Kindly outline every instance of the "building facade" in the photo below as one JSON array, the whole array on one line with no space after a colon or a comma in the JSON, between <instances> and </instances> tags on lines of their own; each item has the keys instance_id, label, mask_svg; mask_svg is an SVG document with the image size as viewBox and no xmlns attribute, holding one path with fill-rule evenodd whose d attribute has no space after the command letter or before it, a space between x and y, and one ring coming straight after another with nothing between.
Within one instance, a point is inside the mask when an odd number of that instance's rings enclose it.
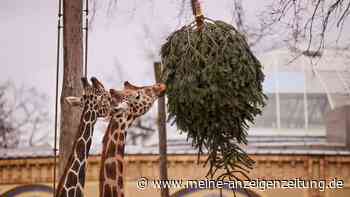
<instances>
[{"instance_id":1,"label":"building facade","mask_svg":"<svg viewBox=\"0 0 350 197\"><path fill-rule=\"evenodd\" d=\"M268 152L258 152L251 155L256 162L256 167L249 175L252 180L312 180L319 181L326 180L327 184L336 179L339 188L326 188L326 185L315 182L313 186L309 185L299 185L311 188L267 188L266 184L260 184L260 188L250 188L245 191L239 190L236 191L237 196L270 197L292 197L296 196L309 197L350 197L350 154L343 152L329 152L328 154L317 152L305 154L288 152L287 151L278 153ZM45 157L23 157L4 159L0 160L0 196L16 197L53 196L53 179L54 161L52 157L43 156ZM150 185L152 180L157 180L159 176L159 156L151 154L128 154L125 159L125 193L128 197L151 196L160 196L160 189ZM176 180L205 180L206 168L202 168L203 163L197 164L197 155L193 154L172 154L168 156L168 167L169 179ZM180 187L174 184L170 190L171 196L174 197L221 196L232 196L231 188L221 189L190 188L185 188L185 183ZM86 196L98 196L98 181L100 160L100 156L91 156L89 160L85 190ZM137 182L142 177L149 179L149 185L142 189L138 188Z\"/></svg>"}]
</instances>

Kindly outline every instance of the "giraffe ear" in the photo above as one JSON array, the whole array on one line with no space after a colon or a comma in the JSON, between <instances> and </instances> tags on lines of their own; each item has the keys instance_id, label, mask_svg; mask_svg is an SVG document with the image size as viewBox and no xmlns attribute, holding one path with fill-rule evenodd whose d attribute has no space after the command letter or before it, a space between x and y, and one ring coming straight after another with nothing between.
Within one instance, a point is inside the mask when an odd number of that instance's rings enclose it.
<instances>
[{"instance_id":1,"label":"giraffe ear","mask_svg":"<svg viewBox=\"0 0 350 197\"><path fill-rule=\"evenodd\" d=\"M124 89L135 90L137 90L141 88L142 87L138 87L131 84L127 81L125 81L124 84Z\"/></svg>"},{"instance_id":2,"label":"giraffe ear","mask_svg":"<svg viewBox=\"0 0 350 197\"><path fill-rule=\"evenodd\" d=\"M94 88L100 89L104 89L104 87L102 83L95 77L91 77L91 81Z\"/></svg>"},{"instance_id":3,"label":"giraffe ear","mask_svg":"<svg viewBox=\"0 0 350 197\"><path fill-rule=\"evenodd\" d=\"M65 99L65 103L66 102L71 106L80 106L81 102L81 101L80 97L68 96L70 97L66 97Z\"/></svg>"}]
</instances>

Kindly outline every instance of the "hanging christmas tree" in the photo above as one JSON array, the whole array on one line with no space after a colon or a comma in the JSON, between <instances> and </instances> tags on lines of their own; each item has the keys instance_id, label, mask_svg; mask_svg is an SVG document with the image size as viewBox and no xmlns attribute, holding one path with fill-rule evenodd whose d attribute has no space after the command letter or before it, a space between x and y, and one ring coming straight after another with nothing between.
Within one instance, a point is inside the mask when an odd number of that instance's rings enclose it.
<instances>
[{"instance_id":1,"label":"hanging christmas tree","mask_svg":"<svg viewBox=\"0 0 350 197\"><path fill-rule=\"evenodd\" d=\"M187 133L188 138L192 140L192 144L198 151L199 156L205 153L208 155L205 165L209 164L208 177L220 179L241 179L242 176L248 178L247 173L253 168L254 162L240 146L247 143L247 132L249 125L254 123L255 116L260 114L267 98L263 93L262 84L264 77L261 64L251 51L243 35L238 32L233 26L227 23L206 18L202 14L199 2L192 0L192 5L195 21L181 28L170 35L161 50L162 61L165 67L163 78L167 86L169 119L173 119L179 129Z\"/></svg>"}]
</instances>

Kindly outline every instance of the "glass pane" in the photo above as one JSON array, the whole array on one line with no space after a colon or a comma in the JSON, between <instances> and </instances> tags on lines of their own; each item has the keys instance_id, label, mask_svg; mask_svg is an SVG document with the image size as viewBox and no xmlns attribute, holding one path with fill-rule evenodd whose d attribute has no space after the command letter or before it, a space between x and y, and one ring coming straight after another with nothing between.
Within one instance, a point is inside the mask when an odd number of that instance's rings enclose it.
<instances>
[{"instance_id":1,"label":"glass pane","mask_svg":"<svg viewBox=\"0 0 350 197\"><path fill-rule=\"evenodd\" d=\"M333 83L333 80L331 76L327 76L327 81L324 80L327 74L330 74L332 72L326 71L328 72L316 71L307 73L307 82L306 80L307 92L308 92L307 97L308 131L307 135L320 135L325 134L325 115L330 109L329 101L326 93L334 90L328 90L327 86Z\"/></svg>"},{"instance_id":2,"label":"glass pane","mask_svg":"<svg viewBox=\"0 0 350 197\"><path fill-rule=\"evenodd\" d=\"M261 116L257 116L255 120L255 124L254 127L263 128L277 128L277 124L276 105L276 94L267 94L268 98L267 104L265 107Z\"/></svg>"},{"instance_id":3,"label":"glass pane","mask_svg":"<svg viewBox=\"0 0 350 197\"><path fill-rule=\"evenodd\" d=\"M308 103L307 107L308 113L308 127L310 131L323 131L325 128L325 115L330 109L330 107L328 103L327 95L325 94L318 94L314 93L312 94L308 94Z\"/></svg>"},{"instance_id":4,"label":"glass pane","mask_svg":"<svg viewBox=\"0 0 350 197\"><path fill-rule=\"evenodd\" d=\"M276 96L275 92L276 88L276 74L274 74L274 70L270 70L270 72L266 73L265 74L265 79L263 83L263 87L264 91L268 98L266 105L263 110L262 115L256 117L254 126L252 127L259 128L277 128L277 124L276 103Z\"/></svg>"},{"instance_id":5,"label":"glass pane","mask_svg":"<svg viewBox=\"0 0 350 197\"><path fill-rule=\"evenodd\" d=\"M276 77L278 90L277 90L280 94L287 93L302 93L304 92L305 78L303 72L278 72Z\"/></svg>"},{"instance_id":6,"label":"glass pane","mask_svg":"<svg viewBox=\"0 0 350 197\"><path fill-rule=\"evenodd\" d=\"M280 114L281 128L305 128L305 124L304 103L304 94L302 93L282 93L279 95L280 99Z\"/></svg>"},{"instance_id":7,"label":"glass pane","mask_svg":"<svg viewBox=\"0 0 350 197\"><path fill-rule=\"evenodd\" d=\"M279 95L280 115L280 119L281 129L286 129L305 128L305 106L304 101L305 79L304 72L300 71L298 72L278 72L278 85Z\"/></svg>"}]
</instances>

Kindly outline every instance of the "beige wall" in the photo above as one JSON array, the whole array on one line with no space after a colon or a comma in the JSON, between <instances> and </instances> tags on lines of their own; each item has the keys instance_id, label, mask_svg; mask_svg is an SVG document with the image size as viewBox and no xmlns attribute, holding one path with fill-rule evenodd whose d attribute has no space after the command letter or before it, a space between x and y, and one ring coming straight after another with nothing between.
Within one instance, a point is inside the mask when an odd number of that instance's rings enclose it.
<instances>
[{"instance_id":1,"label":"beige wall","mask_svg":"<svg viewBox=\"0 0 350 197\"><path fill-rule=\"evenodd\" d=\"M262 197L292 197L296 196L307 197L346 197L350 196L350 156L318 156L296 155L252 155L256 162L256 167L250 174L251 179L277 179L281 180L298 178L301 179L319 179L331 180L334 178L344 180L345 184L345 188L335 190L329 189L322 193L316 189L268 189L264 191L255 190L253 191ZM53 158L32 158L26 159L0 160L0 194L19 185L36 184L43 184L52 185L53 171ZM126 196L130 197L147 196L159 196L159 190L148 188L142 191L136 188L136 181L141 177L146 177L150 179L157 179L158 175L158 156L152 155L126 155L125 188ZM204 179L206 170L197 165L195 155L171 155L168 157L169 163L169 179ZM85 189L86 196L98 196L98 188L99 156L94 156L89 159L87 175L87 181ZM208 190L202 192L219 194L220 190ZM181 189L172 189L170 193L174 193ZM190 196L201 196L199 192Z\"/></svg>"}]
</instances>

